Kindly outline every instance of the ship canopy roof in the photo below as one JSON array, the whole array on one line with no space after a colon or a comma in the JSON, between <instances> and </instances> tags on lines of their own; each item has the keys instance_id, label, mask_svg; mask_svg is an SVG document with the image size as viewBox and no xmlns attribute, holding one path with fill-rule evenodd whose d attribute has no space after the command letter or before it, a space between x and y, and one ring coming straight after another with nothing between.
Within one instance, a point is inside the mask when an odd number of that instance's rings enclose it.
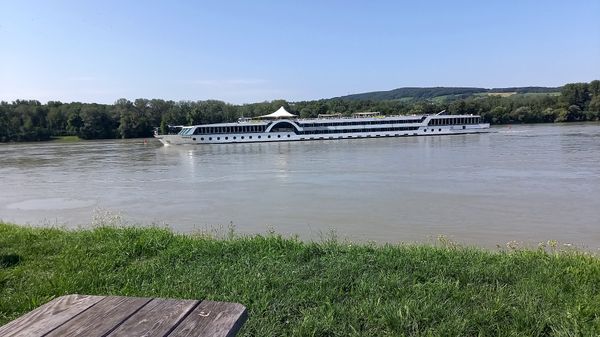
<instances>
[{"instance_id":1,"label":"ship canopy roof","mask_svg":"<svg viewBox=\"0 0 600 337\"><path fill-rule=\"evenodd\" d=\"M278 110L270 114L259 116L259 118L274 118L272 119L281 118L287 118L296 117L296 115L292 114L285 110L285 109L282 105Z\"/></svg>"}]
</instances>

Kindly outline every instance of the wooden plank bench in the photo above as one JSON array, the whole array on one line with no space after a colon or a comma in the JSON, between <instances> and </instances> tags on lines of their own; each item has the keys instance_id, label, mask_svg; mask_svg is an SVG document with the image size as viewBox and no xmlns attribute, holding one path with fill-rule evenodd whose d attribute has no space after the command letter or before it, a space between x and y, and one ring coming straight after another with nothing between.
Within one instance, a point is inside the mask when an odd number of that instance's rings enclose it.
<instances>
[{"instance_id":1,"label":"wooden plank bench","mask_svg":"<svg viewBox=\"0 0 600 337\"><path fill-rule=\"evenodd\" d=\"M111 296L66 295L55 299L24 315L0 327L0 337L31 336L86 336L90 337L99 336L147 336L173 337L186 336L235 336L247 317L246 309L242 304L207 301Z\"/></svg>"}]
</instances>

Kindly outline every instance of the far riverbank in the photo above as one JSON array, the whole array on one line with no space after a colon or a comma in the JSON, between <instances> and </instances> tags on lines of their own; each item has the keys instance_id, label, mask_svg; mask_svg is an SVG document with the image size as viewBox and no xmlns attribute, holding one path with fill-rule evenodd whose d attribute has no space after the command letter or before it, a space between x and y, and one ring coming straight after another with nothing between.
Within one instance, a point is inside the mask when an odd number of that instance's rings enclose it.
<instances>
[{"instance_id":1,"label":"far riverbank","mask_svg":"<svg viewBox=\"0 0 600 337\"><path fill-rule=\"evenodd\" d=\"M106 139L151 137L154 126L166 133L169 125L195 125L237 121L241 117L259 117L273 112L281 107L301 118L317 118L320 114L332 113L350 116L356 112L377 111L384 115L410 115L433 114L445 111L450 114L480 115L484 123L505 124L600 121L600 80L595 80L588 83L569 83L559 88L537 88L529 87L500 89L496 92L481 88L475 91L463 88L405 88L407 96L396 96L378 97L377 93L363 94L358 97L335 98L310 101L290 102L283 100L237 105L215 100L197 101L176 101L138 98L134 101L119 99L113 104L108 104L50 101L45 104L35 100L18 100L11 102L0 101L0 142L47 140L56 135L76 135L83 139Z\"/></svg>"}]
</instances>

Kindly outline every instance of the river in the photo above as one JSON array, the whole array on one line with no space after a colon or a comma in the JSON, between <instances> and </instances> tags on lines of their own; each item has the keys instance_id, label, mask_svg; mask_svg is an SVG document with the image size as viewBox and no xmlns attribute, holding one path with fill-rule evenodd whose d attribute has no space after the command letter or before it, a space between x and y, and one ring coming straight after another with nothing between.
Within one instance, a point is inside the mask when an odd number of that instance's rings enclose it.
<instances>
[{"instance_id":1,"label":"river","mask_svg":"<svg viewBox=\"0 0 600 337\"><path fill-rule=\"evenodd\" d=\"M490 247L516 241L532 246L550 239L592 250L600 248L600 123L497 126L488 134L322 141L164 147L153 139L90 141L67 143L49 142L0 145L0 220L39 226L85 227L104 222L168 226L179 232L212 231L222 232L233 226L238 233L265 233L272 230L286 235L297 234L300 238L317 240L335 234L338 238L364 242L431 242L441 235L463 244Z\"/></svg>"}]
</instances>

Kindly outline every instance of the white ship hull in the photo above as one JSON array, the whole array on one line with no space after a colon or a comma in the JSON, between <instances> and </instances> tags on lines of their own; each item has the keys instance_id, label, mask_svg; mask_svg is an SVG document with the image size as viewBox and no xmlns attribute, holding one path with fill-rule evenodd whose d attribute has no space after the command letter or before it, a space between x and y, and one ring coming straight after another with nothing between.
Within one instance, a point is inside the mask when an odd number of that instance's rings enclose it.
<instances>
[{"instance_id":1,"label":"white ship hull","mask_svg":"<svg viewBox=\"0 0 600 337\"><path fill-rule=\"evenodd\" d=\"M306 135L299 135L293 132L272 132L217 134L193 135L186 136L178 135L155 135L164 145L206 144L219 144L242 143L295 141L325 140L394 137L421 136L444 135L483 133L489 132L489 124L483 122L482 124L427 127L420 127L416 130L404 131L383 131L363 132L333 133L326 133Z\"/></svg>"},{"instance_id":2,"label":"white ship hull","mask_svg":"<svg viewBox=\"0 0 600 337\"><path fill-rule=\"evenodd\" d=\"M243 119L235 123L226 123L210 124L180 127L181 131L175 135L154 135L165 145L242 143L349 139L414 136L447 135L489 132L489 124L481 122L481 117L472 115L444 115L443 112L435 115L389 116L381 117L378 112L367 112L354 114L353 118L343 117L329 118L333 115L320 115L328 118L304 119L298 119L281 107L277 112L260 117L267 118L276 118L272 120L255 120Z\"/></svg>"}]
</instances>

